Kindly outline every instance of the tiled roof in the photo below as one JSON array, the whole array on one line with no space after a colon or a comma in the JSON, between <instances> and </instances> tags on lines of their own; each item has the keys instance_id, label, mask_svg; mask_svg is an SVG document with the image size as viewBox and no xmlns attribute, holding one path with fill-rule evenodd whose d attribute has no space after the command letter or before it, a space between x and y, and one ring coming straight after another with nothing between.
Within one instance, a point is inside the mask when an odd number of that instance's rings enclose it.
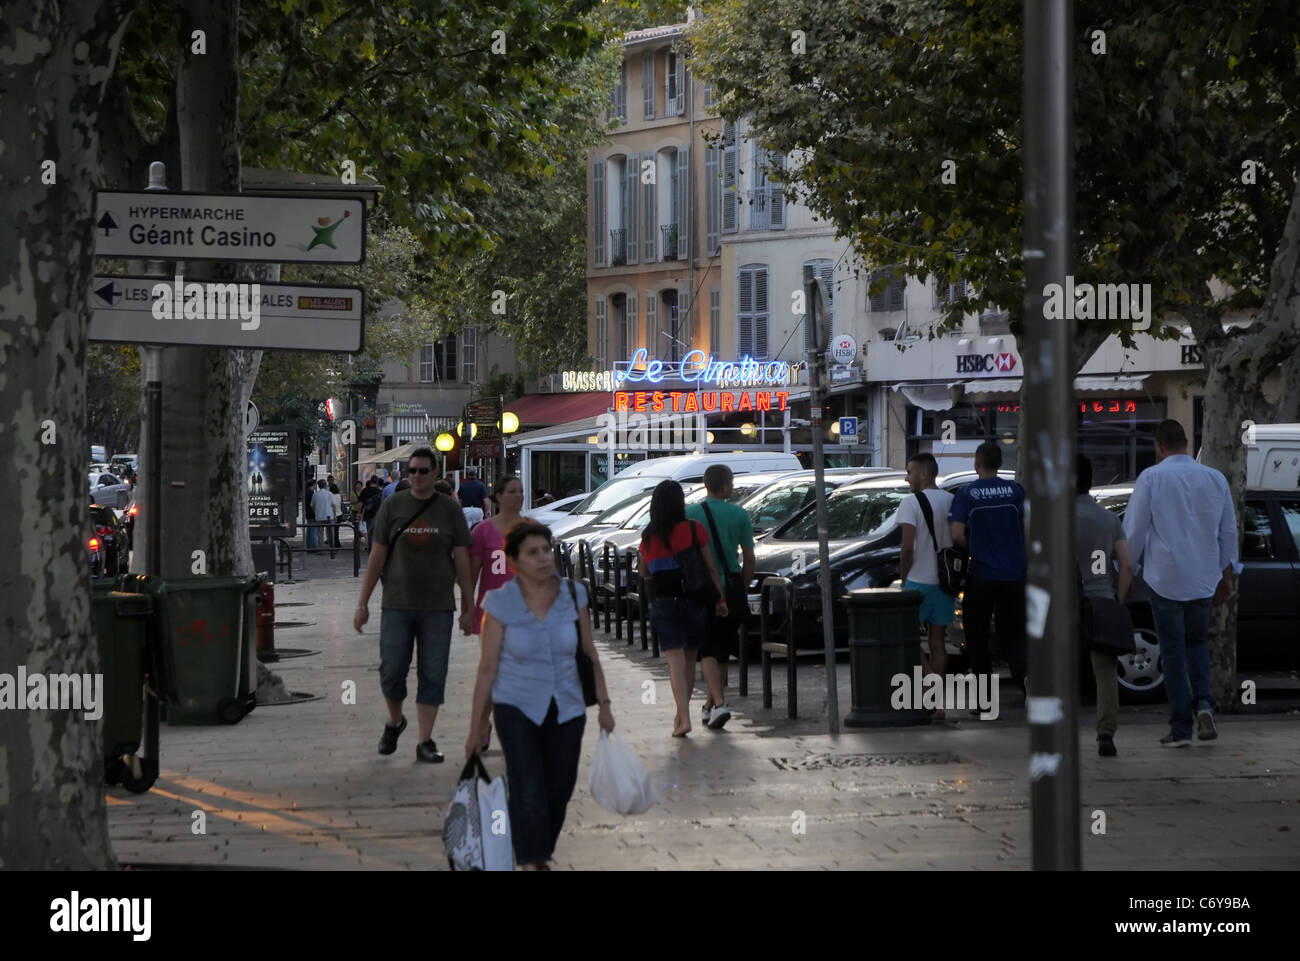
<instances>
[{"instance_id":1,"label":"tiled roof","mask_svg":"<svg viewBox=\"0 0 1300 961\"><path fill-rule=\"evenodd\" d=\"M671 25L648 28L641 30L631 31L624 35L623 39L624 45L678 35L683 32L687 24L682 23Z\"/></svg>"}]
</instances>

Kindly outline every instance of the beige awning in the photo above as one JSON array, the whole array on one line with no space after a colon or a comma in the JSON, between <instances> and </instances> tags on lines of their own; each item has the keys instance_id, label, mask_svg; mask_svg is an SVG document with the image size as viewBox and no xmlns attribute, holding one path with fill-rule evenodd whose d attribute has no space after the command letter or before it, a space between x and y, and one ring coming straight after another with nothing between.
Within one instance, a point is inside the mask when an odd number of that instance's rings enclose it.
<instances>
[{"instance_id":1,"label":"beige awning","mask_svg":"<svg viewBox=\"0 0 1300 961\"><path fill-rule=\"evenodd\" d=\"M352 463L356 466L368 464L385 464L408 459L412 452L421 446L428 446L426 441L410 442L389 450L373 454Z\"/></svg>"}]
</instances>

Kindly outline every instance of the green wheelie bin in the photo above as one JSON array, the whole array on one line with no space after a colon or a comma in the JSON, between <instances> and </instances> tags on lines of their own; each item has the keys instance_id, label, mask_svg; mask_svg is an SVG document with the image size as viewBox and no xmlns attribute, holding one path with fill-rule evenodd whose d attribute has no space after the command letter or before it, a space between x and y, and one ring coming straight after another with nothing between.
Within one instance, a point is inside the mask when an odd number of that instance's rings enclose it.
<instances>
[{"instance_id":1,"label":"green wheelie bin","mask_svg":"<svg viewBox=\"0 0 1300 961\"><path fill-rule=\"evenodd\" d=\"M169 725L237 723L256 706L257 666L255 651L257 591L261 580L255 576L232 577L204 576L163 578L130 574L122 580L124 591L152 595L160 612L162 658L167 690L166 720Z\"/></svg>"},{"instance_id":2,"label":"green wheelie bin","mask_svg":"<svg viewBox=\"0 0 1300 961\"><path fill-rule=\"evenodd\" d=\"M154 600L151 596L118 591L116 582L110 579L92 582L92 611L103 678L102 739L106 781L110 785L120 783L134 793L144 793L152 787L159 773L158 733L159 719L159 701L150 690L151 683L157 678Z\"/></svg>"}]
</instances>

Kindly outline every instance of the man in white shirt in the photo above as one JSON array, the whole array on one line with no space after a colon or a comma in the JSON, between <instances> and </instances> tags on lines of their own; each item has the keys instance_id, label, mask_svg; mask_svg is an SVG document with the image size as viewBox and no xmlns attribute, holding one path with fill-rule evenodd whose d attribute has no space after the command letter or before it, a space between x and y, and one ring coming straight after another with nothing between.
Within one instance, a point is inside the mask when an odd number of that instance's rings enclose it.
<instances>
[{"instance_id":1,"label":"man in white shirt","mask_svg":"<svg viewBox=\"0 0 1300 961\"><path fill-rule=\"evenodd\" d=\"M1187 453L1187 438L1180 423L1165 419L1155 431L1157 464L1140 474L1124 516L1124 532L1141 575L1150 590L1150 604L1160 647L1172 730L1160 743L1169 747L1187 747L1191 742L1193 707L1199 740L1217 738L1210 687L1208 634L1211 606L1223 603L1234 593L1234 576L1242 569L1237 560L1237 532L1234 507L1224 474L1195 462Z\"/></svg>"},{"instance_id":2,"label":"man in white shirt","mask_svg":"<svg viewBox=\"0 0 1300 961\"><path fill-rule=\"evenodd\" d=\"M317 482L318 486L312 497L312 505L316 523L333 525L334 517L334 501L333 496L327 488L327 482L322 479ZM330 555L332 559L336 555L332 547L332 542L329 538L330 527L321 528L331 546Z\"/></svg>"},{"instance_id":3,"label":"man in white shirt","mask_svg":"<svg viewBox=\"0 0 1300 961\"><path fill-rule=\"evenodd\" d=\"M900 575L906 589L918 591L924 596L920 610L920 623L928 625L929 657L923 659L925 672L942 675L946 672L945 627L955 621L955 599L939 587L937 552L953 545L947 517L953 500L953 494L936 487L938 465L932 454L922 451L907 461L906 479L915 496L904 500L898 509L897 520L902 533ZM924 496L931 507L931 520L928 524L919 501ZM944 711L935 711L934 720L945 720Z\"/></svg>"}]
</instances>

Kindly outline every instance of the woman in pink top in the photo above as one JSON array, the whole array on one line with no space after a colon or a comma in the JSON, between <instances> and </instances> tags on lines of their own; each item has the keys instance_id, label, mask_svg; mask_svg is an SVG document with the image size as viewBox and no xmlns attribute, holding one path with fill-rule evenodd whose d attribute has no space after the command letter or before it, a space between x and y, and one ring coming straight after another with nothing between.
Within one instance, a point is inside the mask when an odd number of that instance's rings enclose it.
<instances>
[{"instance_id":1,"label":"woman in pink top","mask_svg":"<svg viewBox=\"0 0 1300 961\"><path fill-rule=\"evenodd\" d=\"M516 475L506 475L496 481L493 490L497 513L478 522L471 531L470 553L471 581L477 583L476 604L469 627L470 633L480 634L484 614L482 603L487 592L498 588L513 579L514 575L507 562L504 546L505 533L523 519L521 513L524 497L522 483ZM483 743L486 750L491 734L490 716L492 705L490 700L481 720L483 727L488 733Z\"/></svg>"}]
</instances>

